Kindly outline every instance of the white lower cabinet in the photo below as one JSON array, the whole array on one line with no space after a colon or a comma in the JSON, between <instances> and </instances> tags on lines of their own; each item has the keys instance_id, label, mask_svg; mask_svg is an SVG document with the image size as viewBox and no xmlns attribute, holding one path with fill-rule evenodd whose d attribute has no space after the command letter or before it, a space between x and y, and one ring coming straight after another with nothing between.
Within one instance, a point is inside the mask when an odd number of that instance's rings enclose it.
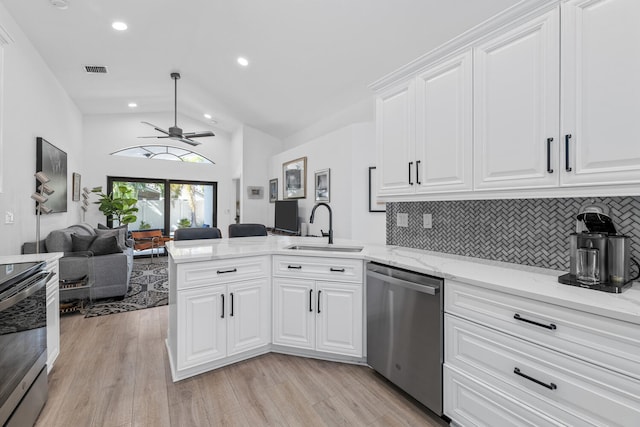
<instances>
[{"instance_id":1,"label":"white lower cabinet","mask_svg":"<svg viewBox=\"0 0 640 427\"><path fill-rule=\"evenodd\" d=\"M628 342L636 340L639 333L631 330L626 338L607 342L606 352L619 356L610 358L612 367L589 355L591 350L599 345L599 338L604 336L590 314L527 299L449 280L445 293L445 348L444 411L457 425L526 426L554 425L589 426L640 426L640 379L633 370L623 371L618 369L618 359L636 356L629 351ZM626 322L614 321L620 325L608 325L620 333L628 330ZM610 323L613 319L602 319L603 323ZM575 325L585 325L584 329L577 329Z\"/></svg>"},{"instance_id":2,"label":"white lower cabinet","mask_svg":"<svg viewBox=\"0 0 640 427\"><path fill-rule=\"evenodd\" d=\"M230 356L266 345L270 342L271 334L271 300L268 279L256 279L236 283L228 285L228 304L229 310L227 319L227 355Z\"/></svg>"},{"instance_id":3,"label":"white lower cabinet","mask_svg":"<svg viewBox=\"0 0 640 427\"><path fill-rule=\"evenodd\" d=\"M339 355L362 357L363 351L363 304L362 261L358 260L274 256L274 273L284 277L273 277L273 344L299 349L317 351Z\"/></svg>"},{"instance_id":4,"label":"white lower cabinet","mask_svg":"<svg viewBox=\"0 0 640 427\"><path fill-rule=\"evenodd\" d=\"M47 327L47 374L51 371L56 360L60 352L60 306L59 288L58 259L54 261L48 261L45 269L55 274L49 280L46 285L46 305Z\"/></svg>"}]
</instances>

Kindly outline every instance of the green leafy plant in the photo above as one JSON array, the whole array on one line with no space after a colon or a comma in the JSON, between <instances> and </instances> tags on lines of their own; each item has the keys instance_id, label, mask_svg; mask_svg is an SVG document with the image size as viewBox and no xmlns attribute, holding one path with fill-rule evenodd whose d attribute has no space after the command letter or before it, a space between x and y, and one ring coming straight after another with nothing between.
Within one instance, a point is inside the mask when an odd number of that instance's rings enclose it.
<instances>
[{"instance_id":1,"label":"green leafy plant","mask_svg":"<svg viewBox=\"0 0 640 427\"><path fill-rule=\"evenodd\" d=\"M178 228L187 228L191 227L191 221L187 218L182 218L178 223Z\"/></svg>"},{"instance_id":2,"label":"green leafy plant","mask_svg":"<svg viewBox=\"0 0 640 427\"><path fill-rule=\"evenodd\" d=\"M91 191L100 197L98 201L94 203L99 205L98 208L105 216L110 217L120 225L130 224L137 220L136 212L138 212L137 203L137 199L132 196L133 190L124 185L118 185L112 193L106 194L102 192L102 187L94 187Z\"/></svg>"},{"instance_id":3,"label":"green leafy plant","mask_svg":"<svg viewBox=\"0 0 640 427\"><path fill-rule=\"evenodd\" d=\"M143 220L141 220L139 227L140 230L147 230L151 228L151 224L148 223Z\"/></svg>"}]
</instances>

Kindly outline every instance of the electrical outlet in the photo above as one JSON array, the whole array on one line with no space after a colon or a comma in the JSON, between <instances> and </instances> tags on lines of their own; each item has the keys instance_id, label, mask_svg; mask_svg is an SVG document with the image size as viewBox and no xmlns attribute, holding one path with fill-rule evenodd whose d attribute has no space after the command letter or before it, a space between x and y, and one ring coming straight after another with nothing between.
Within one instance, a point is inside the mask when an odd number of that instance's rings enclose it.
<instances>
[{"instance_id":1,"label":"electrical outlet","mask_svg":"<svg viewBox=\"0 0 640 427\"><path fill-rule=\"evenodd\" d=\"M423 216L423 228L427 229L431 229L432 227L432 214L428 213L424 213Z\"/></svg>"},{"instance_id":2,"label":"electrical outlet","mask_svg":"<svg viewBox=\"0 0 640 427\"><path fill-rule=\"evenodd\" d=\"M397 226L400 227L408 227L408 213L398 213L397 216Z\"/></svg>"},{"instance_id":3,"label":"electrical outlet","mask_svg":"<svg viewBox=\"0 0 640 427\"><path fill-rule=\"evenodd\" d=\"M14 222L14 216L13 212L7 211L5 214L5 224L13 224Z\"/></svg>"}]
</instances>

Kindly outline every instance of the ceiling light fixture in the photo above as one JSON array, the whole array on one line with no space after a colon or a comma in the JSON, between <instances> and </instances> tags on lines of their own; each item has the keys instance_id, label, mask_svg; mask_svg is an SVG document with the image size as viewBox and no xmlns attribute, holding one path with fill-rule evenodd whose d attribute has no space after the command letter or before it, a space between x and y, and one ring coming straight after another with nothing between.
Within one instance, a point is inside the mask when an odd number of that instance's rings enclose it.
<instances>
[{"instance_id":1,"label":"ceiling light fixture","mask_svg":"<svg viewBox=\"0 0 640 427\"><path fill-rule=\"evenodd\" d=\"M212 120L212 116L210 114L206 113L204 115L205 118L210 120L211 118Z\"/></svg>"},{"instance_id":2,"label":"ceiling light fixture","mask_svg":"<svg viewBox=\"0 0 640 427\"><path fill-rule=\"evenodd\" d=\"M129 108L135 108L139 105L138 104L134 102L130 102L128 105Z\"/></svg>"},{"instance_id":3,"label":"ceiling light fixture","mask_svg":"<svg viewBox=\"0 0 640 427\"><path fill-rule=\"evenodd\" d=\"M238 64L244 67L247 67L249 64L249 62L246 58L242 57L238 57L237 60Z\"/></svg>"},{"instance_id":4,"label":"ceiling light fixture","mask_svg":"<svg viewBox=\"0 0 640 427\"><path fill-rule=\"evenodd\" d=\"M68 7L68 1L66 0L50 0L50 4L54 7L55 7L61 10L66 10Z\"/></svg>"},{"instance_id":5,"label":"ceiling light fixture","mask_svg":"<svg viewBox=\"0 0 640 427\"><path fill-rule=\"evenodd\" d=\"M128 27L126 23L120 21L116 21L112 23L112 28L118 31L122 31L127 30Z\"/></svg>"}]
</instances>

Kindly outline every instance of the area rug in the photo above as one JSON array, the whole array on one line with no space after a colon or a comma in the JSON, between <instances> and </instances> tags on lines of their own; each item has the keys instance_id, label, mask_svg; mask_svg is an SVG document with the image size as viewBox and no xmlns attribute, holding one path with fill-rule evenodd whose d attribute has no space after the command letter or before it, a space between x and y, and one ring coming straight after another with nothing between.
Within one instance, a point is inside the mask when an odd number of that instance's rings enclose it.
<instances>
[{"instance_id":1,"label":"area rug","mask_svg":"<svg viewBox=\"0 0 640 427\"><path fill-rule=\"evenodd\" d=\"M168 281L167 260L162 258L154 258L152 263L148 257L144 259L135 259L130 281L130 288L124 298L120 300L113 298L103 299L94 301L88 308L84 317L94 317L137 310L165 305L168 305Z\"/></svg>"}]
</instances>

